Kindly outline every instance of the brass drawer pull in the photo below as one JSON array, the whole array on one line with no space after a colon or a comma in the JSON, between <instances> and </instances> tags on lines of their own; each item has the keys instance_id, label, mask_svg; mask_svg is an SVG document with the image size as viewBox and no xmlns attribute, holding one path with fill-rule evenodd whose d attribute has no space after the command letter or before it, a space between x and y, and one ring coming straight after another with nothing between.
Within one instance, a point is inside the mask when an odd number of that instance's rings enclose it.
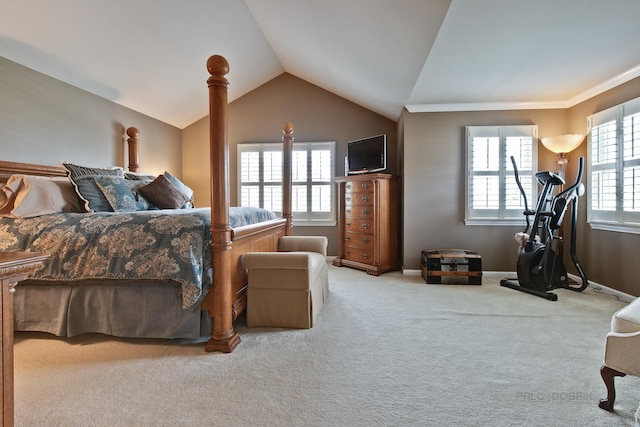
<instances>
[{"instance_id":1,"label":"brass drawer pull","mask_svg":"<svg viewBox=\"0 0 640 427\"><path fill-rule=\"evenodd\" d=\"M362 199L363 201L368 202L370 199L370 197L368 196L363 196Z\"/></svg>"},{"instance_id":2,"label":"brass drawer pull","mask_svg":"<svg viewBox=\"0 0 640 427\"><path fill-rule=\"evenodd\" d=\"M352 210L351 208L348 208L344 211L347 211L345 212L349 214L353 211Z\"/></svg>"},{"instance_id":3,"label":"brass drawer pull","mask_svg":"<svg viewBox=\"0 0 640 427\"><path fill-rule=\"evenodd\" d=\"M350 241L351 237L350 236L346 236L345 239L345 241Z\"/></svg>"},{"instance_id":4,"label":"brass drawer pull","mask_svg":"<svg viewBox=\"0 0 640 427\"><path fill-rule=\"evenodd\" d=\"M345 225L346 227L350 227L351 225L351 223L350 222L346 222Z\"/></svg>"},{"instance_id":5,"label":"brass drawer pull","mask_svg":"<svg viewBox=\"0 0 640 427\"><path fill-rule=\"evenodd\" d=\"M364 189L368 189L370 186L370 184L368 183L362 183L361 187Z\"/></svg>"},{"instance_id":6,"label":"brass drawer pull","mask_svg":"<svg viewBox=\"0 0 640 427\"><path fill-rule=\"evenodd\" d=\"M367 253L363 253L362 256L362 258L367 259L371 256Z\"/></svg>"},{"instance_id":7,"label":"brass drawer pull","mask_svg":"<svg viewBox=\"0 0 640 427\"><path fill-rule=\"evenodd\" d=\"M353 188L352 187L351 183L347 183L345 186L345 188L349 189Z\"/></svg>"},{"instance_id":8,"label":"brass drawer pull","mask_svg":"<svg viewBox=\"0 0 640 427\"><path fill-rule=\"evenodd\" d=\"M352 200L350 196L346 196L345 199L347 201L351 201Z\"/></svg>"},{"instance_id":9,"label":"brass drawer pull","mask_svg":"<svg viewBox=\"0 0 640 427\"><path fill-rule=\"evenodd\" d=\"M349 255L352 253L348 250L345 250L345 255Z\"/></svg>"},{"instance_id":10,"label":"brass drawer pull","mask_svg":"<svg viewBox=\"0 0 640 427\"><path fill-rule=\"evenodd\" d=\"M363 214L367 215L371 213L372 212L368 209L363 209Z\"/></svg>"},{"instance_id":11,"label":"brass drawer pull","mask_svg":"<svg viewBox=\"0 0 640 427\"><path fill-rule=\"evenodd\" d=\"M369 243L372 241L368 238L364 238L361 240L365 243Z\"/></svg>"},{"instance_id":12,"label":"brass drawer pull","mask_svg":"<svg viewBox=\"0 0 640 427\"><path fill-rule=\"evenodd\" d=\"M363 229L368 229L370 228L370 224L366 223L363 223L362 226Z\"/></svg>"}]
</instances>

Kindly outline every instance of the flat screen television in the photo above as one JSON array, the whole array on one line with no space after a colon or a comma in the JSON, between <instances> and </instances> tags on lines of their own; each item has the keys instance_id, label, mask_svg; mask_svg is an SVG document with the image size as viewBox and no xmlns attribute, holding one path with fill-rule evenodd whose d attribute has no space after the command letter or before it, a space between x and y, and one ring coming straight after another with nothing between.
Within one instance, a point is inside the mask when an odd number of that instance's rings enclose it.
<instances>
[{"instance_id":1,"label":"flat screen television","mask_svg":"<svg viewBox=\"0 0 640 427\"><path fill-rule=\"evenodd\" d=\"M386 149L387 141L386 134L383 134L347 142L347 175L378 172L386 170L386 160L387 156Z\"/></svg>"}]
</instances>

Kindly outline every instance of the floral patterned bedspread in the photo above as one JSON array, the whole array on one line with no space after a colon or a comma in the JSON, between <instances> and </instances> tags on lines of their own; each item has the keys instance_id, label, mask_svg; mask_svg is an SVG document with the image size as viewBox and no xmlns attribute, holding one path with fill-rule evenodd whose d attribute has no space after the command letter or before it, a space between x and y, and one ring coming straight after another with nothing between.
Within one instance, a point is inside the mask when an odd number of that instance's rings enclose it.
<instances>
[{"instance_id":1,"label":"floral patterned bedspread","mask_svg":"<svg viewBox=\"0 0 640 427\"><path fill-rule=\"evenodd\" d=\"M32 275L32 279L57 281L74 281L90 279L129 279L174 280L180 283L183 308L192 308L210 285L210 275L206 274L211 267L210 244L210 208L157 210L127 212L66 213L46 215L38 217L17 219L0 218L0 251L19 250L46 252L52 256L43 267ZM268 211L244 208L230 208L231 228L276 218L275 214Z\"/></svg>"}]
</instances>

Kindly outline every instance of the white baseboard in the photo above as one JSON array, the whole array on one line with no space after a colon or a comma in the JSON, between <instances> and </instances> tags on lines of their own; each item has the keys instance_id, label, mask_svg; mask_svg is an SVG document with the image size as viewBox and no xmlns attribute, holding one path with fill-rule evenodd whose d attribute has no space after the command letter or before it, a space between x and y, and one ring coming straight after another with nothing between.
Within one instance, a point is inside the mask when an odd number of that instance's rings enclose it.
<instances>
[{"instance_id":1,"label":"white baseboard","mask_svg":"<svg viewBox=\"0 0 640 427\"><path fill-rule=\"evenodd\" d=\"M637 297L626 293L589 280L588 285L596 292L614 296L623 302L630 302L637 298ZM483 271L483 276L488 277L496 277L496 276L508 278L513 278L517 277L516 272L487 271ZM421 276L421 270L409 269L403 269L401 274L408 276ZM569 274L570 277L579 283L581 282L581 278L577 275Z\"/></svg>"},{"instance_id":2,"label":"white baseboard","mask_svg":"<svg viewBox=\"0 0 640 427\"><path fill-rule=\"evenodd\" d=\"M638 297L606 286L590 280L588 280L588 286L596 292L616 297L620 301L629 303ZM569 274L569 277L579 283L581 282L581 278L577 275Z\"/></svg>"}]
</instances>

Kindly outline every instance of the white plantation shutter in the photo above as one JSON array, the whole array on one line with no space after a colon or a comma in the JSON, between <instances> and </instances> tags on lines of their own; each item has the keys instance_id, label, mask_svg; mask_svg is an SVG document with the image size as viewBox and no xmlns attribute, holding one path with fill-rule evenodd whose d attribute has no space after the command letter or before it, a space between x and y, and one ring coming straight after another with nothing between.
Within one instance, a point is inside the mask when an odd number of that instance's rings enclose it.
<instances>
[{"instance_id":1,"label":"white plantation shutter","mask_svg":"<svg viewBox=\"0 0 640 427\"><path fill-rule=\"evenodd\" d=\"M537 148L537 126L472 126L466 128L467 158L466 215L465 224L514 223L524 223L524 202L514 176L514 171L511 161L511 155L515 158L521 182L527 194L529 205L535 204L534 172L533 167L536 162Z\"/></svg>"},{"instance_id":2,"label":"white plantation shutter","mask_svg":"<svg viewBox=\"0 0 640 427\"><path fill-rule=\"evenodd\" d=\"M640 211L640 112L636 112L624 116L623 121L623 210L625 213L625 222L638 222L638 214Z\"/></svg>"},{"instance_id":3,"label":"white plantation shutter","mask_svg":"<svg viewBox=\"0 0 640 427\"><path fill-rule=\"evenodd\" d=\"M295 142L292 158L292 207L294 223L299 224L310 223L319 224L324 221L335 222L335 215L333 186L335 147L335 142L323 142L315 143ZM238 144L238 153L239 197L241 206L261 207L281 213L282 207L282 143L255 144L251 143Z\"/></svg>"},{"instance_id":4,"label":"white plantation shutter","mask_svg":"<svg viewBox=\"0 0 640 427\"><path fill-rule=\"evenodd\" d=\"M595 114L588 118L588 195L588 221L593 228L640 233L640 98L638 98Z\"/></svg>"},{"instance_id":5,"label":"white plantation shutter","mask_svg":"<svg viewBox=\"0 0 640 427\"><path fill-rule=\"evenodd\" d=\"M335 220L333 197L334 186L332 180L334 173L334 160L335 142L320 142L318 143L298 143L294 147L293 165L294 171L293 179L294 191L298 198L294 212L294 220L319 221ZM292 196L295 201L296 196Z\"/></svg>"}]
</instances>

